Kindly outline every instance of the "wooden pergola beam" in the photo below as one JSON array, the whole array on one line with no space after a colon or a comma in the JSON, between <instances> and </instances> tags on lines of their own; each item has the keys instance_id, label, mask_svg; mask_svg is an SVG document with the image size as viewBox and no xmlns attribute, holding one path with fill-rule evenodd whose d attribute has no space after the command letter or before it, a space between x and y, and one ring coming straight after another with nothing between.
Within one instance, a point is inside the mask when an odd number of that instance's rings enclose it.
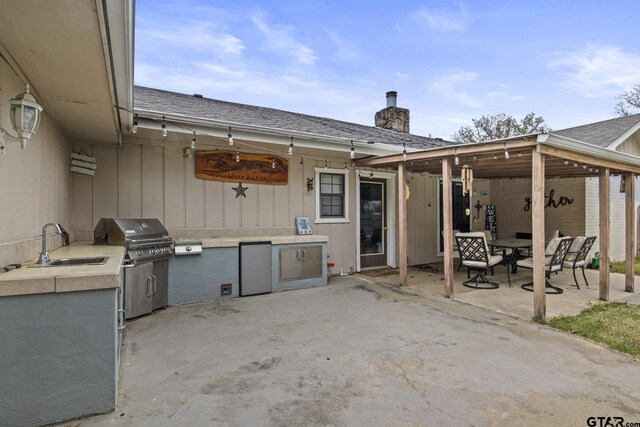
<instances>
[{"instance_id":1,"label":"wooden pergola beam","mask_svg":"<svg viewBox=\"0 0 640 427\"><path fill-rule=\"evenodd\" d=\"M442 198L443 222L443 242L444 246L443 250L444 258L444 274L445 296L448 298L453 295L454 278L453 259L453 241L452 196L451 161L448 157L442 160L442 190L443 194Z\"/></svg>"},{"instance_id":2,"label":"wooden pergola beam","mask_svg":"<svg viewBox=\"0 0 640 427\"><path fill-rule=\"evenodd\" d=\"M533 259L534 319L542 321L546 319L546 282L544 261L545 257L545 221L544 217L545 195L545 157L540 152L533 150L531 170L532 182L532 227Z\"/></svg>"},{"instance_id":3,"label":"wooden pergola beam","mask_svg":"<svg viewBox=\"0 0 640 427\"><path fill-rule=\"evenodd\" d=\"M633 293L635 277L634 271L635 263L635 238L636 234L635 229L635 176L631 173L624 174L625 180L625 228L626 232L625 247L625 291Z\"/></svg>"},{"instance_id":4,"label":"wooden pergola beam","mask_svg":"<svg viewBox=\"0 0 640 427\"><path fill-rule=\"evenodd\" d=\"M601 169L605 168L617 171L632 172L640 175L640 167L613 161L606 160L590 156L587 156L569 151L543 145L539 145L537 150L541 153L547 155L561 158L572 161L597 167Z\"/></svg>"},{"instance_id":5,"label":"wooden pergola beam","mask_svg":"<svg viewBox=\"0 0 640 427\"><path fill-rule=\"evenodd\" d=\"M399 227L399 237L398 241L399 245L399 263L400 285L406 285L408 280L407 244L407 219L406 196L406 176L405 164L401 162L398 165L398 205Z\"/></svg>"},{"instance_id":6,"label":"wooden pergola beam","mask_svg":"<svg viewBox=\"0 0 640 427\"><path fill-rule=\"evenodd\" d=\"M459 157L473 155L481 155L489 153L502 153L504 148L504 143L483 143L482 145L476 144L451 146L442 148L416 152L408 152L406 163L414 161L436 160L453 157L456 153ZM355 161L358 166L388 166L397 164L404 161L403 154L396 154L387 156L377 157ZM536 146L536 141L521 141L507 142L508 150L516 150L526 148L530 148Z\"/></svg>"},{"instance_id":7,"label":"wooden pergola beam","mask_svg":"<svg viewBox=\"0 0 640 427\"><path fill-rule=\"evenodd\" d=\"M600 300L609 301L609 279L610 275L609 271L610 267L609 255L610 237L610 171L608 168L600 169L599 178L599 243L600 247L599 286L599 296Z\"/></svg>"}]
</instances>

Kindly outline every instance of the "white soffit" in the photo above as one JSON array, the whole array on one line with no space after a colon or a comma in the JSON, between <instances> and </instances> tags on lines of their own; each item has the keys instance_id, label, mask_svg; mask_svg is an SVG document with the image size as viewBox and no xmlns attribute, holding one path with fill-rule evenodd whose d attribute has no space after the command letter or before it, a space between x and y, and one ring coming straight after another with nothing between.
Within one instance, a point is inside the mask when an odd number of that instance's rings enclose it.
<instances>
[{"instance_id":1,"label":"white soffit","mask_svg":"<svg viewBox=\"0 0 640 427\"><path fill-rule=\"evenodd\" d=\"M37 100L60 126L71 142L118 142L118 120L113 106L116 102L112 88L119 86L110 82L110 53L104 51L107 45L103 39L104 30L101 25L102 2L93 0L59 0L53 1L23 0L19 1L3 1L0 5L0 42L32 86ZM113 55L126 56L122 46L112 46ZM131 3L126 0L114 0L112 6L117 3L123 10ZM116 19L114 25L123 25L122 19Z\"/></svg>"}]
</instances>

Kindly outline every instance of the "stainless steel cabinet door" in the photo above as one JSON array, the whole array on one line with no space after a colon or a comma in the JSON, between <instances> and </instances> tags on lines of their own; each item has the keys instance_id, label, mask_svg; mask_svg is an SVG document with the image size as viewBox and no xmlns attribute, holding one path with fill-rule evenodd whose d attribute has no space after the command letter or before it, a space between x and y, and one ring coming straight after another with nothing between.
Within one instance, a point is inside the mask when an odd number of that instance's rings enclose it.
<instances>
[{"instance_id":1,"label":"stainless steel cabinet door","mask_svg":"<svg viewBox=\"0 0 640 427\"><path fill-rule=\"evenodd\" d=\"M299 248L286 248L279 250L279 262L280 272L279 277L281 281L298 279L302 276L301 263L301 257L302 255Z\"/></svg>"},{"instance_id":2,"label":"stainless steel cabinet door","mask_svg":"<svg viewBox=\"0 0 640 427\"><path fill-rule=\"evenodd\" d=\"M308 247L302 247L300 250L302 254L301 257L301 278L305 279L322 277L322 246L310 246Z\"/></svg>"},{"instance_id":3,"label":"stainless steel cabinet door","mask_svg":"<svg viewBox=\"0 0 640 427\"><path fill-rule=\"evenodd\" d=\"M125 269L125 315L127 319L139 316L148 313L152 311L152 283L153 263L145 263L131 268Z\"/></svg>"},{"instance_id":4,"label":"stainless steel cabinet door","mask_svg":"<svg viewBox=\"0 0 640 427\"><path fill-rule=\"evenodd\" d=\"M153 262L152 287L152 306L153 310L159 309L168 305L168 260L162 260Z\"/></svg>"},{"instance_id":5,"label":"stainless steel cabinet door","mask_svg":"<svg viewBox=\"0 0 640 427\"><path fill-rule=\"evenodd\" d=\"M262 242L258 243L241 243L240 248L240 295L244 296L268 293L272 291L271 265L271 246L270 242Z\"/></svg>"}]
</instances>

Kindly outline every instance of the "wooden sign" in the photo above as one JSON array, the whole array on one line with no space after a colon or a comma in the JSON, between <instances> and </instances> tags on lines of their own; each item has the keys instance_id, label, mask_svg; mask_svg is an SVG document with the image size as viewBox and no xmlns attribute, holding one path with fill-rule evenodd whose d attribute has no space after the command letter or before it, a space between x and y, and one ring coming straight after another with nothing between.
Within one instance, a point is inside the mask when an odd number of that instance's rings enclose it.
<instances>
[{"instance_id":1,"label":"wooden sign","mask_svg":"<svg viewBox=\"0 0 640 427\"><path fill-rule=\"evenodd\" d=\"M288 183L288 159L271 155L242 153L239 162L236 161L236 151L195 151L195 170L197 179L231 182L250 182L283 185Z\"/></svg>"}]
</instances>

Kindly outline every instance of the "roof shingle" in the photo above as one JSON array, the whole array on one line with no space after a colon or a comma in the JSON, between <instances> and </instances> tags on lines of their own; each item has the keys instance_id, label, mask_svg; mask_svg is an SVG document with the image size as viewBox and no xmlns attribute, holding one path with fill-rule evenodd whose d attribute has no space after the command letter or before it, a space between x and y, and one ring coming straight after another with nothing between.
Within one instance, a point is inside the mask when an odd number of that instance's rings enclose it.
<instances>
[{"instance_id":1,"label":"roof shingle","mask_svg":"<svg viewBox=\"0 0 640 427\"><path fill-rule=\"evenodd\" d=\"M230 102L143 87L134 86L134 104L136 110L161 111L167 114L178 114L198 118L226 121L289 131L299 131L332 137L396 145L406 144L406 146L421 149L433 148L451 145L453 142L437 138L424 137L381 128L275 109Z\"/></svg>"}]
</instances>

